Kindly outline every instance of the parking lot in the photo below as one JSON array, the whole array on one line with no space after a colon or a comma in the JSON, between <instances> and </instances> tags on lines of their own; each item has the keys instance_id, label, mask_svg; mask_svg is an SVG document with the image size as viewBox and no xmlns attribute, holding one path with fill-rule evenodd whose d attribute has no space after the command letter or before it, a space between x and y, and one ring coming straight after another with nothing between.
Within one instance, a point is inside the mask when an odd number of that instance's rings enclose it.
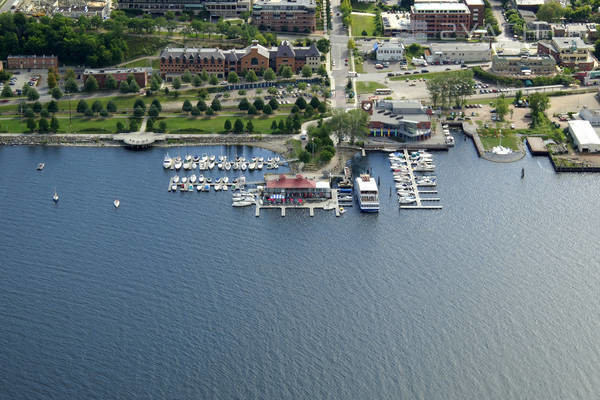
<instances>
[{"instance_id":1,"label":"parking lot","mask_svg":"<svg viewBox=\"0 0 600 400\"><path fill-rule=\"evenodd\" d=\"M47 70L34 70L30 71L24 70L18 70L16 71L11 71L13 74L10 80L5 84L9 84L14 93L18 94L25 84L31 87L35 87L40 93L47 91ZM1 90L3 86L0 86L0 90Z\"/></svg>"}]
</instances>

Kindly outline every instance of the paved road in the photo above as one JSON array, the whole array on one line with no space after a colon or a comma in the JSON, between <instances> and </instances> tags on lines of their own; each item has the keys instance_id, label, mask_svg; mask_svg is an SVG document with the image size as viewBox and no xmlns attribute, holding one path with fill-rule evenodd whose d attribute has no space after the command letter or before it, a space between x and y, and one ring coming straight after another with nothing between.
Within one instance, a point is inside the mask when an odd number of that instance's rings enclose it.
<instances>
[{"instance_id":1,"label":"paved road","mask_svg":"<svg viewBox=\"0 0 600 400\"><path fill-rule=\"evenodd\" d=\"M334 91L333 100L336 108L346 108L345 86L347 82L349 68L345 64L344 60L350 57L347 47L349 37L346 28L343 27L341 16L336 16L339 11L340 0L332 0L331 4L332 8L332 28L330 32L331 50L331 57L335 64L332 68L332 76L334 80Z\"/></svg>"}]
</instances>

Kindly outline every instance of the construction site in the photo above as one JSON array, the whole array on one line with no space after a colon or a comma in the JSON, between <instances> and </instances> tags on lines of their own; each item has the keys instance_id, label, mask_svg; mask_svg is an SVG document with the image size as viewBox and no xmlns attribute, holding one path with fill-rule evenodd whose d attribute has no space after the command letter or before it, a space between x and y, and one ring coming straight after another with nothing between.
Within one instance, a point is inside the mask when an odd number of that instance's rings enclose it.
<instances>
[{"instance_id":1,"label":"construction site","mask_svg":"<svg viewBox=\"0 0 600 400\"><path fill-rule=\"evenodd\" d=\"M72 18L77 18L81 16L93 17L98 16L106 20L110 15L112 4L112 0L100 1L72 0L14 0L11 5L10 12L21 12L32 17L51 16L58 14Z\"/></svg>"}]
</instances>

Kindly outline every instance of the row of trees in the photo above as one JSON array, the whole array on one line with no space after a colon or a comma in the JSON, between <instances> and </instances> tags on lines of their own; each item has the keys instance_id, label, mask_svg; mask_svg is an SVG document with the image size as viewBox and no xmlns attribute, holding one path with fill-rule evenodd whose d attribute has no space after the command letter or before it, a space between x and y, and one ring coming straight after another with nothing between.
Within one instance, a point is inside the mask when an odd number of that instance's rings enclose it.
<instances>
[{"instance_id":1,"label":"row of trees","mask_svg":"<svg viewBox=\"0 0 600 400\"><path fill-rule=\"evenodd\" d=\"M28 118L26 121L26 125L29 132L33 132L37 130L40 133L50 133L48 132L56 133L60 128L60 124L57 118L53 116L49 123L47 118L42 117L37 121L33 118Z\"/></svg>"},{"instance_id":2,"label":"row of trees","mask_svg":"<svg viewBox=\"0 0 600 400\"><path fill-rule=\"evenodd\" d=\"M202 99L198 100L197 104L194 107L189 100L184 100L182 107L182 112L189 113L193 116L200 116L204 111L207 116L212 116L222 109L222 106L218 98L214 98L212 101L210 106L207 106L206 102Z\"/></svg>"},{"instance_id":3,"label":"row of trees","mask_svg":"<svg viewBox=\"0 0 600 400\"><path fill-rule=\"evenodd\" d=\"M466 98L474 93L474 87L475 83L473 79L473 72L470 70L462 70L454 72L436 76L426 82L427 89L434 107L440 107L447 108L453 105L460 106L465 102Z\"/></svg>"}]
</instances>

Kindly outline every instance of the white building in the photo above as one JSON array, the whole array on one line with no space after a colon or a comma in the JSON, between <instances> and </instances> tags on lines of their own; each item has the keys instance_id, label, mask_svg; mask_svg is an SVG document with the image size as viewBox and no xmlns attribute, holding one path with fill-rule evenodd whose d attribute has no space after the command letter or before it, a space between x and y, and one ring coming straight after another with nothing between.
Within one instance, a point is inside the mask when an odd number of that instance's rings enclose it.
<instances>
[{"instance_id":1,"label":"white building","mask_svg":"<svg viewBox=\"0 0 600 400\"><path fill-rule=\"evenodd\" d=\"M584 120L589 121L592 126L596 127L600 126L600 109L588 109L588 108L584 106L584 107L579 113L580 118Z\"/></svg>"},{"instance_id":2,"label":"white building","mask_svg":"<svg viewBox=\"0 0 600 400\"><path fill-rule=\"evenodd\" d=\"M429 64L455 63L456 62L465 63L488 62L491 60L491 49L489 43L471 43L449 42L442 43L431 43L429 47L430 54L426 55L426 59Z\"/></svg>"},{"instance_id":3,"label":"white building","mask_svg":"<svg viewBox=\"0 0 600 400\"><path fill-rule=\"evenodd\" d=\"M383 30L384 36L395 36L399 34L411 31L411 25L410 14L406 12L385 12L381 14L383 25Z\"/></svg>"},{"instance_id":4,"label":"white building","mask_svg":"<svg viewBox=\"0 0 600 400\"><path fill-rule=\"evenodd\" d=\"M568 122L569 126L569 131L574 141L574 143L580 153L591 153L600 152L600 138L590 122L585 120L574 120Z\"/></svg>"},{"instance_id":5,"label":"white building","mask_svg":"<svg viewBox=\"0 0 600 400\"><path fill-rule=\"evenodd\" d=\"M398 61L404 58L404 53L405 47L403 43L399 41L393 40L387 40L377 44L376 57L377 61Z\"/></svg>"}]
</instances>

